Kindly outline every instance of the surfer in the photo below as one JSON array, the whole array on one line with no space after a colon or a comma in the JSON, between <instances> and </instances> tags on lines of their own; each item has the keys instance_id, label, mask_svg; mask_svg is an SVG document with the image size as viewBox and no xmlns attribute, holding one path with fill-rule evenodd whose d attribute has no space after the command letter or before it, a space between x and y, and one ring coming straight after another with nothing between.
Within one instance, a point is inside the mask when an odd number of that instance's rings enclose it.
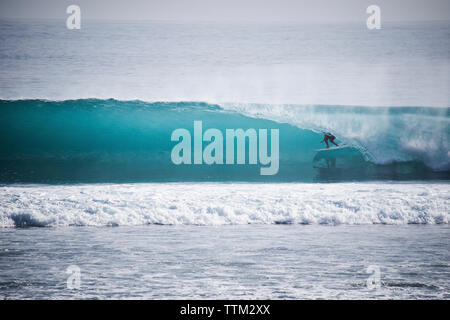
<instances>
[{"instance_id":1,"label":"surfer","mask_svg":"<svg viewBox=\"0 0 450 320\"><path fill-rule=\"evenodd\" d=\"M329 141L335 145L338 146L338 144L333 141L337 138L335 136L330 133L326 132L324 132L324 139L319 143L325 142L327 146L326 148L329 148L329 144L328 141Z\"/></svg>"}]
</instances>

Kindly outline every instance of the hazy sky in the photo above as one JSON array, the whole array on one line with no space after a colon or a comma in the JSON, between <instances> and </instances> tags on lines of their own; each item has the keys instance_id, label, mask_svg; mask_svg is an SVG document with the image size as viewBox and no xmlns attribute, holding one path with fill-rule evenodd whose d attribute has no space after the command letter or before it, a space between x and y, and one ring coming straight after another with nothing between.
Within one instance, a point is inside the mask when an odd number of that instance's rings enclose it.
<instances>
[{"instance_id":1,"label":"hazy sky","mask_svg":"<svg viewBox=\"0 0 450 320\"><path fill-rule=\"evenodd\" d=\"M82 19L144 20L210 21L306 22L365 21L367 15L365 11L369 5L375 4L381 7L382 21L450 20L450 0L0 0L0 18L59 18L64 19L68 16L65 11L68 5L75 4L79 5L81 9Z\"/></svg>"}]
</instances>

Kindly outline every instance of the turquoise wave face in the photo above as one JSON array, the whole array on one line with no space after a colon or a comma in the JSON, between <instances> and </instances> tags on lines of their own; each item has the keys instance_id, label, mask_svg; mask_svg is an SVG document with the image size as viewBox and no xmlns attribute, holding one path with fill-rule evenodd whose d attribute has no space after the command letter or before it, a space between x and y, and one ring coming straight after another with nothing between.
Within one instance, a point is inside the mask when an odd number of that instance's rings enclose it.
<instances>
[{"instance_id":1,"label":"turquoise wave face","mask_svg":"<svg viewBox=\"0 0 450 320\"><path fill-rule=\"evenodd\" d=\"M235 181L296 182L370 180L406 180L449 179L449 170L433 170L418 159L399 161L381 165L371 161L364 152L365 146L338 137L338 143L350 144L348 148L319 152L313 150L324 147L322 134L313 129L302 129L297 126L265 119L246 116L236 111L225 110L219 106L204 103L186 102L174 103L86 99L88 100L54 101L30 100L0 101L0 183L74 183L129 182L210 181ZM185 164L175 165L171 159L171 153L177 142L171 141L173 130L183 128L194 134L194 121L202 121L204 131L213 128L225 133L227 129L268 129L277 129L279 133L279 171L273 175L260 175L261 163L249 164L249 153L246 147L246 164Z\"/></svg>"}]
</instances>

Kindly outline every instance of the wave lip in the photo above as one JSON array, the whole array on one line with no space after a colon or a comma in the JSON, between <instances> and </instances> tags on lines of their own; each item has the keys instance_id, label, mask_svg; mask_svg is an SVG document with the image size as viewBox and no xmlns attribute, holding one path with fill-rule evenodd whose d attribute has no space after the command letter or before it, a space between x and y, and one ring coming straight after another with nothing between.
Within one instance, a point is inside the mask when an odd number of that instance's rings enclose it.
<instances>
[{"instance_id":1,"label":"wave lip","mask_svg":"<svg viewBox=\"0 0 450 320\"><path fill-rule=\"evenodd\" d=\"M222 225L245 224L321 224L325 225L356 224L448 224L450 220L448 189L446 184L349 183L329 184L306 184L302 183L284 184L172 183L160 184L113 184L61 186L41 185L5 186L1 187L0 199L3 209L0 214L0 227L54 227L77 226L125 226L152 224L169 225Z\"/></svg>"}]
</instances>

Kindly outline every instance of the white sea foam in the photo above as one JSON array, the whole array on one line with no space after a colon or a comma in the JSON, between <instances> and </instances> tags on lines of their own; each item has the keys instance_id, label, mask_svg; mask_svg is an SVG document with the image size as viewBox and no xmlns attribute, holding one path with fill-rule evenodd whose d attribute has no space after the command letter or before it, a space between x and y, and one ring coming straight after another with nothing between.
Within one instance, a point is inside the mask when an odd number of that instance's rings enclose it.
<instances>
[{"instance_id":1,"label":"white sea foam","mask_svg":"<svg viewBox=\"0 0 450 320\"><path fill-rule=\"evenodd\" d=\"M0 198L2 208L0 214L0 227L27 226L110 226L154 224L196 225L259 224L365 224L448 224L450 219L450 187L444 183L422 184L376 183L302 184L231 184L209 183L173 183L168 184L110 184L57 186L43 185L1 186Z\"/></svg>"}]
</instances>

